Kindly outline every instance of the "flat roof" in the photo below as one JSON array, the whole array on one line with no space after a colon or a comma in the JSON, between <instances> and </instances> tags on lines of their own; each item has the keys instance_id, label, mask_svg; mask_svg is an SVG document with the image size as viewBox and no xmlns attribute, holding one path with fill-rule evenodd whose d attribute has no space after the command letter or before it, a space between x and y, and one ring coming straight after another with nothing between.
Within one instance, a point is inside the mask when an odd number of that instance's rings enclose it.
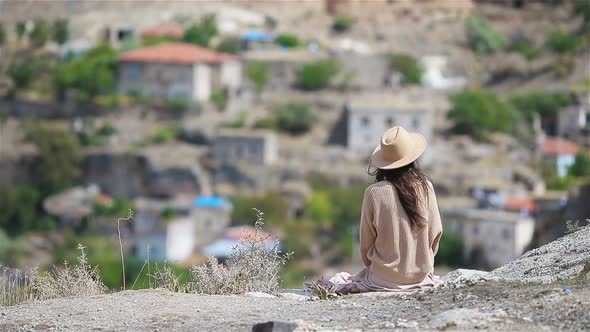
<instances>
[{"instance_id":1,"label":"flat roof","mask_svg":"<svg viewBox=\"0 0 590 332\"><path fill-rule=\"evenodd\" d=\"M445 107L448 103L446 97L430 93L423 90L416 90L403 90L389 93L367 94L349 97L346 102L347 107L353 112L373 112L378 111L386 112L390 111L423 112L431 112L440 107Z\"/></svg>"}]
</instances>

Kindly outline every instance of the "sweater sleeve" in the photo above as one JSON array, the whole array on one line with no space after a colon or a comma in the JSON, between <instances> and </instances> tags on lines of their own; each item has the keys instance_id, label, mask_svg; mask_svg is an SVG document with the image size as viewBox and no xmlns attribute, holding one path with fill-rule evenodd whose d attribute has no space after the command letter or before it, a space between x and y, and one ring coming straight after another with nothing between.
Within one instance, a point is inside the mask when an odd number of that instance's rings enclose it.
<instances>
[{"instance_id":1,"label":"sweater sleeve","mask_svg":"<svg viewBox=\"0 0 590 332\"><path fill-rule=\"evenodd\" d=\"M369 190L366 190L364 195L361 212L360 229L360 253L364 266L369 266L371 262L368 257L368 252L370 248L374 246L376 235L376 230L373 222L374 212L374 206L373 199Z\"/></svg>"},{"instance_id":2,"label":"sweater sleeve","mask_svg":"<svg viewBox=\"0 0 590 332\"><path fill-rule=\"evenodd\" d=\"M429 224L429 235L430 243L433 255L437 254L439 248L439 244L443 231L441 218L439 210L435 193L432 184L430 184L429 207L429 216L428 220Z\"/></svg>"}]
</instances>

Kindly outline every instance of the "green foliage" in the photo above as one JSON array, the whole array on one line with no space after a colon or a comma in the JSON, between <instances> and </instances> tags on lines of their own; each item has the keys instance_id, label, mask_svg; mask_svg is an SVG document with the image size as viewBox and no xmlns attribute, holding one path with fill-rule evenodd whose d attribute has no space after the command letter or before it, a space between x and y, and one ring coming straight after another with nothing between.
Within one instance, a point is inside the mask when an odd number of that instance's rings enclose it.
<instances>
[{"instance_id":1,"label":"green foliage","mask_svg":"<svg viewBox=\"0 0 590 332\"><path fill-rule=\"evenodd\" d=\"M157 130L151 137L151 141L158 144L167 143L174 141L178 138L180 134L178 129L174 127L168 127Z\"/></svg>"},{"instance_id":2,"label":"green foliage","mask_svg":"<svg viewBox=\"0 0 590 332\"><path fill-rule=\"evenodd\" d=\"M34 26L32 30L29 37L31 42L34 47L41 47L45 45L49 38L51 33L50 28L47 22L40 18L34 19Z\"/></svg>"},{"instance_id":3,"label":"green foliage","mask_svg":"<svg viewBox=\"0 0 590 332\"><path fill-rule=\"evenodd\" d=\"M222 112L226 110L227 105L228 101L227 97L224 91L220 90L213 92L210 97L210 101L215 105L218 110Z\"/></svg>"},{"instance_id":4,"label":"green foliage","mask_svg":"<svg viewBox=\"0 0 590 332\"><path fill-rule=\"evenodd\" d=\"M198 45L205 47L209 46L209 44L212 38L218 35L217 21L215 15L208 15L201 19L200 23L196 23L189 27L185 32L183 39L186 42Z\"/></svg>"},{"instance_id":5,"label":"green foliage","mask_svg":"<svg viewBox=\"0 0 590 332\"><path fill-rule=\"evenodd\" d=\"M105 123L97 132L98 135L105 136L111 136L117 133L117 129L111 124L109 123Z\"/></svg>"},{"instance_id":6,"label":"green foliage","mask_svg":"<svg viewBox=\"0 0 590 332\"><path fill-rule=\"evenodd\" d=\"M581 16L583 21L583 24L581 28L582 31L590 31L590 2L586 0L575 0L575 2L573 8L573 12L574 16Z\"/></svg>"},{"instance_id":7,"label":"green foliage","mask_svg":"<svg viewBox=\"0 0 590 332\"><path fill-rule=\"evenodd\" d=\"M236 55L240 53L241 47L241 42L240 38L236 37L224 37L216 48L217 51L220 52Z\"/></svg>"},{"instance_id":8,"label":"green foliage","mask_svg":"<svg viewBox=\"0 0 590 332\"><path fill-rule=\"evenodd\" d=\"M116 83L115 79L117 64L117 53L108 45L101 45L91 50L79 58L75 58L67 60L59 64L53 74L52 80L55 93L58 99L63 100L68 89L77 89L83 97L92 98L100 94L105 94L113 91Z\"/></svg>"},{"instance_id":9,"label":"green foliage","mask_svg":"<svg viewBox=\"0 0 590 332\"><path fill-rule=\"evenodd\" d=\"M449 97L452 103L452 107L448 114L449 119L454 120L454 132L460 134L466 134L478 139L483 139L487 133L494 132L513 133L517 125L519 118L517 113L511 104L502 102L495 94L489 92L465 90Z\"/></svg>"},{"instance_id":10,"label":"green foliage","mask_svg":"<svg viewBox=\"0 0 590 332\"><path fill-rule=\"evenodd\" d=\"M531 120L533 113L537 113L542 117L552 117L557 115L559 109L571 105L572 101L571 97L565 93L555 93L536 91L516 94L511 95L508 99L509 102L524 115L526 119Z\"/></svg>"},{"instance_id":11,"label":"green foliage","mask_svg":"<svg viewBox=\"0 0 590 332\"><path fill-rule=\"evenodd\" d=\"M279 129L287 132L291 134L302 134L310 130L314 123L316 122L317 118L316 114L311 111L307 105L293 102L284 105L278 109L277 116L278 122L277 124Z\"/></svg>"},{"instance_id":12,"label":"green foliage","mask_svg":"<svg viewBox=\"0 0 590 332\"><path fill-rule=\"evenodd\" d=\"M267 83L269 79L269 72L268 67L266 64L258 62L249 63L246 69L247 78L254 83L257 93L261 93L264 87Z\"/></svg>"},{"instance_id":13,"label":"green foliage","mask_svg":"<svg viewBox=\"0 0 590 332\"><path fill-rule=\"evenodd\" d=\"M504 37L495 31L487 20L479 16L469 16L466 20L466 32L469 45L475 52L482 54L487 54L492 53L504 47L506 42Z\"/></svg>"},{"instance_id":14,"label":"green foliage","mask_svg":"<svg viewBox=\"0 0 590 332\"><path fill-rule=\"evenodd\" d=\"M30 61L16 61L12 63L8 69L8 74L14 83L14 87L15 91L19 91L25 89L30 86L32 82L35 75L34 68Z\"/></svg>"},{"instance_id":15,"label":"green foliage","mask_svg":"<svg viewBox=\"0 0 590 332\"><path fill-rule=\"evenodd\" d=\"M232 200L234 208L232 214L232 220L233 224L240 225L250 224L252 220L256 220L256 211L252 209L255 208L265 212L264 218L266 223L270 225L278 225L283 223L287 217L288 205L287 201L279 194L275 192L269 192L262 195L239 195L233 198Z\"/></svg>"},{"instance_id":16,"label":"green foliage","mask_svg":"<svg viewBox=\"0 0 590 332\"><path fill-rule=\"evenodd\" d=\"M39 190L43 196L58 192L68 188L74 185L81 173L80 164L82 157L79 144L75 137L65 130L46 124L34 123L30 123L25 126L26 139L37 147L38 155L33 168L33 177Z\"/></svg>"},{"instance_id":17,"label":"green foliage","mask_svg":"<svg viewBox=\"0 0 590 332\"><path fill-rule=\"evenodd\" d=\"M339 62L333 59L327 59L325 60L321 60L303 65L297 72L296 74L299 86L305 90L318 90L326 87L335 75L339 73L341 66Z\"/></svg>"},{"instance_id":18,"label":"green foliage","mask_svg":"<svg viewBox=\"0 0 590 332\"><path fill-rule=\"evenodd\" d=\"M0 45L3 45L5 43L6 37L6 33L4 27L4 26L1 21L0 24Z\"/></svg>"},{"instance_id":19,"label":"green foliage","mask_svg":"<svg viewBox=\"0 0 590 332\"><path fill-rule=\"evenodd\" d=\"M159 44L178 41L178 40L172 37L168 36L150 36L143 38L142 44L145 46L151 46ZM134 39L130 39L128 40L132 40Z\"/></svg>"},{"instance_id":20,"label":"green foliage","mask_svg":"<svg viewBox=\"0 0 590 332\"><path fill-rule=\"evenodd\" d=\"M278 120L276 116L269 116L271 117L266 117L256 120L253 126L254 128L259 129L276 129L278 126Z\"/></svg>"},{"instance_id":21,"label":"green foliage","mask_svg":"<svg viewBox=\"0 0 590 332\"><path fill-rule=\"evenodd\" d=\"M512 38L509 49L512 51L520 54L528 60L533 60L539 56L541 52L540 48L535 48L532 44L531 40L521 33L516 33Z\"/></svg>"},{"instance_id":22,"label":"green foliage","mask_svg":"<svg viewBox=\"0 0 590 332\"><path fill-rule=\"evenodd\" d=\"M232 128L236 129L245 127L246 123L246 116L244 113L240 113L233 121L222 123L220 126L224 128Z\"/></svg>"},{"instance_id":23,"label":"green foliage","mask_svg":"<svg viewBox=\"0 0 590 332\"><path fill-rule=\"evenodd\" d=\"M134 208L133 202L129 200L120 194L115 194L112 199L112 203L108 205L98 204L94 204L94 213L99 216L114 217L127 215L129 210Z\"/></svg>"},{"instance_id":24,"label":"green foliage","mask_svg":"<svg viewBox=\"0 0 590 332\"><path fill-rule=\"evenodd\" d=\"M439 250L435 258L435 265L445 265L451 267L459 267L463 265L463 243L461 238L449 233L443 233L442 237L439 244Z\"/></svg>"},{"instance_id":25,"label":"green foliage","mask_svg":"<svg viewBox=\"0 0 590 332\"><path fill-rule=\"evenodd\" d=\"M4 229L9 236L15 236L24 232L35 228L36 223L41 222L38 218L38 210L41 198L40 194L32 185L21 185L23 186L0 187L0 212L0 228Z\"/></svg>"},{"instance_id":26,"label":"green foliage","mask_svg":"<svg viewBox=\"0 0 590 332\"><path fill-rule=\"evenodd\" d=\"M336 18L335 16L332 26L332 30L335 32L340 33L348 31L352 26L354 24L354 20L352 17L346 16L337 16Z\"/></svg>"},{"instance_id":27,"label":"green foliage","mask_svg":"<svg viewBox=\"0 0 590 332\"><path fill-rule=\"evenodd\" d=\"M568 175L576 177L586 177L590 176L590 156L584 153L580 153L576 155L574 163L568 171Z\"/></svg>"},{"instance_id":28,"label":"green foliage","mask_svg":"<svg viewBox=\"0 0 590 332\"><path fill-rule=\"evenodd\" d=\"M55 42L61 45L65 44L68 40L69 38L68 23L67 19L57 19L53 24L53 35L52 37Z\"/></svg>"},{"instance_id":29,"label":"green foliage","mask_svg":"<svg viewBox=\"0 0 590 332\"><path fill-rule=\"evenodd\" d=\"M575 35L571 33L558 30L553 30L547 35L546 40L546 45L552 50L558 53L570 53L575 51L578 45L578 39Z\"/></svg>"},{"instance_id":30,"label":"green foliage","mask_svg":"<svg viewBox=\"0 0 590 332\"><path fill-rule=\"evenodd\" d=\"M275 38L275 43L282 47L289 48L294 48L298 47L300 43L299 39L296 35L292 34L280 34Z\"/></svg>"},{"instance_id":31,"label":"green foliage","mask_svg":"<svg viewBox=\"0 0 590 332\"><path fill-rule=\"evenodd\" d=\"M26 30L26 22L21 21L17 21L15 26L15 30L18 38L21 39L25 36Z\"/></svg>"},{"instance_id":32,"label":"green foliage","mask_svg":"<svg viewBox=\"0 0 590 332\"><path fill-rule=\"evenodd\" d=\"M183 113L189 110L190 106L190 102L188 100L177 98L166 99L166 108L172 112L177 113Z\"/></svg>"},{"instance_id":33,"label":"green foliage","mask_svg":"<svg viewBox=\"0 0 590 332\"><path fill-rule=\"evenodd\" d=\"M319 191L314 193L311 199L308 203L306 209L308 213L310 219L315 222L322 225L329 225L333 223L334 211L329 197L327 193Z\"/></svg>"},{"instance_id":34,"label":"green foliage","mask_svg":"<svg viewBox=\"0 0 590 332\"><path fill-rule=\"evenodd\" d=\"M163 210L161 214L162 219L165 220L170 220L176 217L177 215L177 213L173 206L166 206Z\"/></svg>"},{"instance_id":35,"label":"green foliage","mask_svg":"<svg viewBox=\"0 0 590 332\"><path fill-rule=\"evenodd\" d=\"M408 84L420 84L423 71L423 69L417 60L417 59L410 55L406 54L393 54L391 53L387 55L391 69L399 72L402 74L404 82Z\"/></svg>"}]
</instances>

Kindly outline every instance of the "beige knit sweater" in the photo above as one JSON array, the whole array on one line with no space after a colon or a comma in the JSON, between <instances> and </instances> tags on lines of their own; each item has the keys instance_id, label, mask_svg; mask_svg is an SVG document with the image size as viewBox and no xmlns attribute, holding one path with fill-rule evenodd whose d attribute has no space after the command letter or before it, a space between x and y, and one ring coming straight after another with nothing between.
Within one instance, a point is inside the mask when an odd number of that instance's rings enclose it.
<instances>
[{"instance_id":1,"label":"beige knit sweater","mask_svg":"<svg viewBox=\"0 0 590 332\"><path fill-rule=\"evenodd\" d=\"M389 284L418 284L429 278L433 274L434 257L438 250L439 243L442 233L442 225L434 190L431 183L429 183L428 204L423 206L423 213L427 218L428 224L426 228L412 230L406 213L403 208L393 185L387 181L382 181L369 186L366 190L364 195L360 226L360 250L362 261L372 274L380 280Z\"/></svg>"}]
</instances>

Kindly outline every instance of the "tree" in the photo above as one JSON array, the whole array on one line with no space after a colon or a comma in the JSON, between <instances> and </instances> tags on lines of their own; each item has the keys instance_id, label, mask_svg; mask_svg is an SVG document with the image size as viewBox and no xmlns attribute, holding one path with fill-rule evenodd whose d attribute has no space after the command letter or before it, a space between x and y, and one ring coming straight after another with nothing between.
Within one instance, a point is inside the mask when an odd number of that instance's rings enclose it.
<instances>
[{"instance_id":1,"label":"tree","mask_svg":"<svg viewBox=\"0 0 590 332\"><path fill-rule=\"evenodd\" d=\"M391 69L399 72L402 74L404 82L410 84L420 84L423 70L418 61L413 56L406 54L394 54L392 53L387 55Z\"/></svg>"},{"instance_id":2,"label":"tree","mask_svg":"<svg viewBox=\"0 0 590 332\"><path fill-rule=\"evenodd\" d=\"M517 113L511 104L502 102L495 94L481 91L473 91L465 90L449 97L452 103L452 107L448 114L449 119L454 120L454 132L461 134L466 134L478 139L483 139L488 133L493 132L513 133L518 123L519 118Z\"/></svg>"},{"instance_id":3,"label":"tree","mask_svg":"<svg viewBox=\"0 0 590 332\"><path fill-rule=\"evenodd\" d=\"M275 38L275 43L282 47L289 48L295 48L299 46L300 42L299 43L299 39L296 35L290 34L280 34Z\"/></svg>"},{"instance_id":4,"label":"tree","mask_svg":"<svg viewBox=\"0 0 590 332\"><path fill-rule=\"evenodd\" d=\"M570 168L568 172L570 176L579 177L583 177L590 176L590 157L586 154L580 153L576 155L574 163Z\"/></svg>"},{"instance_id":5,"label":"tree","mask_svg":"<svg viewBox=\"0 0 590 332\"><path fill-rule=\"evenodd\" d=\"M332 29L334 32L341 33L348 31L352 26L354 24L354 20L352 17L346 16L337 16L334 20L332 25Z\"/></svg>"},{"instance_id":6,"label":"tree","mask_svg":"<svg viewBox=\"0 0 590 332\"><path fill-rule=\"evenodd\" d=\"M468 42L471 48L478 53L485 54L492 53L501 48L505 45L506 41L504 37L496 32L489 23L489 22L482 17L478 16L469 16L466 20L466 31Z\"/></svg>"},{"instance_id":7,"label":"tree","mask_svg":"<svg viewBox=\"0 0 590 332\"><path fill-rule=\"evenodd\" d=\"M546 45L551 49L556 52L561 54L566 53L574 52L578 45L578 39L575 35L571 33L558 30L553 30L547 35L546 40Z\"/></svg>"},{"instance_id":8,"label":"tree","mask_svg":"<svg viewBox=\"0 0 590 332\"><path fill-rule=\"evenodd\" d=\"M25 36L26 32L26 23L22 21L18 21L20 22L17 22L15 28L17 36L19 40L23 38Z\"/></svg>"},{"instance_id":9,"label":"tree","mask_svg":"<svg viewBox=\"0 0 590 332\"><path fill-rule=\"evenodd\" d=\"M262 195L239 195L233 198L232 200L234 208L232 214L232 223L240 225L247 224L251 224L253 220L256 220L256 213L252 208L256 208L265 213L265 221L271 225L276 225L281 223L287 218L288 205L287 201L279 194L275 192L269 192Z\"/></svg>"},{"instance_id":10,"label":"tree","mask_svg":"<svg viewBox=\"0 0 590 332\"><path fill-rule=\"evenodd\" d=\"M4 229L8 235L13 236L18 235L27 230L33 229L38 216L37 211L41 196L39 192L31 185L24 185L20 186L6 186L0 187L0 212L0 227Z\"/></svg>"},{"instance_id":11,"label":"tree","mask_svg":"<svg viewBox=\"0 0 590 332\"><path fill-rule=\"evenodd\" d=\"M205 47L208 47L210 42L212 38L218 35L218 31L216 17L215 15L208 15L203 18L199 23L196 23L189 27L185 32L183 39L186 42L198 45Z\"/></svg>"},{"instance_id":12,"label":"tree","mask_svg":"<svg viewBox=\"0 0 590 332\"><path fill-rule=\"evenodd\" d=\"M435 258L435 264L440 265L438 264L445 265L451 267L458 267L463 265L463 241L458 237L452 234L444 232L442 236L439 245L439 250Z\"/></svg>"},{"instance_id":13,"label":"tree","mask_svg":"<svg viewBox=\"0 0 590 332\"><path fill-rule=\"evenodd\" d=\"M216 49L219 53L220 52L236 55L240 53L241 47L241 39L237 37L227 37L223 39L222 39Z\"/></svg>"},{"instance_id":14,"label":"tree","mask_svg":"<svg viewBox=\"0 0 590 332\"><path fill-rule=\"evenodd\" d=\"M310 219L316 223L323 225L331 225L335 219L334 218L334 211L328 193L319 191L321 192L315 192L312 197L306 208Z\"/></svg>"},{"instance_id":15,"label":"tree","mask_svg":"<svg viewBox=\"0 0 590 332\"><path fill-rule=\"evenodd\" d=\"M65 44L68 40L69 39L68 22L66 19L59 19L54 22L53 27L53 41L61 45Z\"/></svg>"},{"instance_id":16,"label":"tree","mask_svg":"<svg viewBox=\"0 0 590 332\"><path fill-rule=\"evenodd\" d=\"M508 99L509 102L524 115L527 120L532 121L532 117L533 113L537 113L543 118L552 118L556 117L559 110L572 104L572 99L567 93L554 93L538 91L531 91L531 92L515 94L511 95Z\"/></svg>"},{"instance_id":17,"label":"tree","mask_svg":"<svg viewBox=\"0 0 590 332\"><path fill-rule=\"evenodd\" d=\"M583 21L583 23L581 29L583 31L589 31L590 29L590 3L586 0L576 0L574 4L573 11L574 16L581 16Z\"/></svg>"},{"instance_id":18,"label":"tree","mask_svg":"<svg viewBox=\"0 0 590 332\"><path fill-rule=\"evenodd\" d=\"M318 90L326 87L332 79L341 69L340 63L333 59L328 59L324 60L321 60L303 65L296 73L298 84L305 90Z\"/></svg>"},{"instance_id":19,"label":"tree","mask_svg":"<svg viewBox=\"0 0 590 332\"><path fill-rule=\"evenodd\" d=\"M32 44L35 47L41 47L45 45L49 38L50 34L50 28L46 21L40 18L34 19L34 26L29 36Z\"/></svg>"},{"instance_id":20,"label":"tree","mask_svg":"<svg viewBox=\"0 0 590 332\"><path fill-rule=\"evenodd\" d=\"M65 97L65 94L68 89L77 89L83 97L92 98L100 94L113 91L116 83L115 79L117 63L117 53L108 45L101 45L91 50L79 58L75 58L67 60L59 64L52 76L53 87L57 98L61 100Z\"/></svg>"},{"instance_id":21,"label":"tree","mask_svg":"<svg viewBox=\"0 0 590 332\"><path fill-rule=\"evenodd\" d=\"M36 185L43 197L63 190L74 185L81 173L80 167L81 157L81 153L79 144L75 137L65 130L47 124L33 123L29 123L24 127L27 140L32 143L37 147L38 154L32 170Z\"/></svg>"},{"instance_id":22,"label":"tree","mask_svg":"<svg viewBox=\"0 0 590 332\"><path fill-rule=\"evenodd\" d=\"M316 114L309 109L307 105L299 103L289 103L282 106L278 109L277 122L278 128L282 130L295 135L304 133L311 129L317 118Z\"/></svg>"},{"instance_id":23,"label":"tree","mask_svg":"<svg viewBox=\"0 0 590 332\"><path fill-rule=\"evenodd\" d=\"M266 64L258 62L253 62L248 65L246 70L248 79L253 82L257 93L261 93L264 87L267 83L269 78L268 66Z\"/></svg>"}]
</instances>

